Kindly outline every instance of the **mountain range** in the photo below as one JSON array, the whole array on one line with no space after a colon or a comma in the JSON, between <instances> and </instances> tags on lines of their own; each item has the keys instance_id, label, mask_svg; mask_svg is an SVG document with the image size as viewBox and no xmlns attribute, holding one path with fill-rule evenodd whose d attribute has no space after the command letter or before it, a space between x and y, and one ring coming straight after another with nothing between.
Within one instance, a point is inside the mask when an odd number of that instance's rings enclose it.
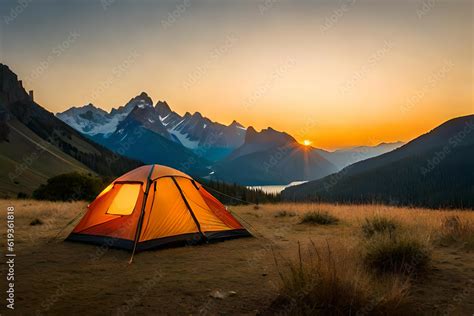
<instances>
[{"instance_id":1,"label":"mountain range","mask_svg":"<svg viewBox=\"0 0 474 316\"><path fill-rule=\"evenodd\" d=\"M435 207L474 207L474 114L449 120L425 134L405 144L399 142L343 149L332 152L300 144L289 134L269 127L257 132L252 126L246 127L235 121L228 125L215 122L198 112L181 115L172 110L166 101L158 101L155 105L147 94L142 92L124 105L107 112L91 104L71 108L55 116L33 100L33 94L26 91L17 76L8 66L0 64L0 195L8 198L19 193L29 194L52 176L73 171L109 176L117 176L146 163L165 164L202 178L246 185L285 184L296 181L310 181L303 184L286 188L282 193L282 199L297 201L322 201L356 203L378 202L390 204Z\"/></svg>"},{"instance_id":2,"label":"mountain range","mask_svg":"<svg viewBox=\"0 0 474 316\"><path fill-rule=\"evenodd\" d=\"M131 124L135 127L138 125L188 150L209 161L216 161L222 158L243 144L246 129L240 124L235 121L227 126L210 120L197 111L193 114L187 112L182 116L172 110L165 101L158 101L154 107L152 100L146 93L142 93L133 98L125 105L107 112L91 104L81 107L72 107L56 116L80 132L97 141L106 144L112 139L111 144L117 138L125 137ZM145 153L140 158L145 161L151 159L155 159L154 155Z\"/></svg>"},{"instance_id":3,"label":"mountain range","mask_svg":"<svg viewBox=\"0 0 474 316\"><path fill-rule=\"evenodd\" d=\"M394 204L435 207L457 207L474 208L474 114L449 120L429 132L390 152L351 165L336 173L318 180L312 181L296 186L286 188L282 193L283 199L292 200L334 201L352 203L378 202Z\"/></svg>"},{"instance_id":4,"label":"mountain range","mask_svg":"<svg viewBox=\"0 0 474 316\"><path fill-rule=\"evenodd\" d=\"M329 160L340 170L345 167L357 162L370 158L378 156L385 153L393 150L405 144L402 142L395 142L391 143L381 143L375 146L359 146L341 149L331 152L323 150L318 150L318 153L323 157Z\"/></svg>"},{"instance_id":5,"label":"mountain range","mask_svg":"<svg viewBox=\"0 0 474 316\"><path fill-rule=\"evenodd\" d=\"M350 162L351 150L331 152L299 144L291 135L269 127L258 132L251 126L247 128L235 120L228 125L213 121L198 112L181 115L171 109L166 101L159 101L154 104L151 98L143 92L132 98L125 104L108 112L92 104L71 108L55 115L39 105L23 87L22 82L6 65L0 64L0 123L1 173L3 181L0 185L0 192L11 195L20 192L31 193L37 186L53 176L65 172L76 171L108 175L118 175L144 163L157 163L171 166L198 177L248 185L278 184L317 179L336 172ZM364 151L354 149L360 153L354 157L360 159L388 150L399 144L392 144L382 148L374 147Z\"/></svg>"},{"instance_id":6,"label":"mountain range","mask_svg":"<svg viewBox=\"0 0 474 316\"><path fill-rule=\"evenodd\" d=\"M235 182L248 185L285 184L295 181L310 179L317 179L337 171L336 166L322 156L313 148L299 144L293 137L286 133L276 131L271 128L264 129L259 133L252 127L248 127L244 144L231 153L229 156L214 165L214 176L221 179L234 179Z\"/></svg>"},{"instance_id":7,"label":"mountain range","mask_svg":"<svg viewBox=\"0 0 474 316\"><path fill-rule=\"evenodd\" d=\"M392 150L402 143L381 144L373 147L359 147L332 152L299 144L292 136L284 132L277 131L269 127L258 132L251 126L247 128L235 120L228 125L215 122L198 112L181 115L171 109L167 101L159 101L154 105L147 93L142 92L124 105L107 112L91 104L80 107L73 107L61 113L57 113L57 117L91 139L123 155L148 163L159 163L171 166L200 177L247 185L282 184L298 181L317 179L337 171L350 164Z\"/></svg>"}]
</instances>

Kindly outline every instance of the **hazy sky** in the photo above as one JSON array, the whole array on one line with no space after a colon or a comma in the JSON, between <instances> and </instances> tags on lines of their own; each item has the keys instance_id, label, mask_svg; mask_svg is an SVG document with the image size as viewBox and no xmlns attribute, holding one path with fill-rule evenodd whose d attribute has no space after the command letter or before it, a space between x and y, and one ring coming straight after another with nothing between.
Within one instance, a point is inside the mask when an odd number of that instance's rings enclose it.
<instances>
[{"instance_id":1,"label":"hazy sky","mask_svg":"<svg viewBox=\"0 0 474 316\"><path fill-rule=\"evenodd\" d=\"M34 90L36 101L51 111L56 112L91 102L107 110L122 105L144 90L155 100L166 100L177 113L198 111L214 120L228 124L234 119L247 126L252 125L259 129L269 126L292 133L298 140L309 139L316 146L331 149L344 146L364 144L373 145L383 141L410 140L452 117L474 113L473 96L473 1L409 0L286 1L278 0L250 1L207 1L195 0L161 1L105 0L101 1L1 0L0 5L0 62L8 64L23 80L26 88Z\"/></svg>"}]
</instances>

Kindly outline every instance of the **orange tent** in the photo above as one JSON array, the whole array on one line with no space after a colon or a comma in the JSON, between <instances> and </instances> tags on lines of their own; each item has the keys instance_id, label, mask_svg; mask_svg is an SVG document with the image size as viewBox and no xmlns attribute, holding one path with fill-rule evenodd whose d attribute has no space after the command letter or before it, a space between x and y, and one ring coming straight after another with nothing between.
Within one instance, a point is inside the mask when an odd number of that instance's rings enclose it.
<instances>
[{"instance_id":1,"label":"orange tent","mask_svg":"<svg viewBox=\"0 0 474 316\"><path fill-rule=\"evenodd\" d=\"M179 244L190 244L238 237L251 236L247 230L232 216L220 202L189 176L179 171L169 167L158 165L146 165L133 170L118 178L99 194L95 200L88 206L88 211L66 240L86 242L131 250L144 250L157 247Z\"/></svg>"}]
</instances>

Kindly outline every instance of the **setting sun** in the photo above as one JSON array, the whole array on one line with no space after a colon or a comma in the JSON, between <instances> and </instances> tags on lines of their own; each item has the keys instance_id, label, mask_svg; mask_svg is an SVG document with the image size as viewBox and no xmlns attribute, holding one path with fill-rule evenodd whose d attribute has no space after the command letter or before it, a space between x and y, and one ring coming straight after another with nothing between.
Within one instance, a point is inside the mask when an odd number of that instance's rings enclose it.
<instances>
[{"instance_id":1,"label":"setting sun","mask_svg":"<svg viewBox=\"0 0 474 316\"><path fill-rule=\"evenodd\" d=\"M304 140L303 143L304 146L308 146L312 144L313 143L309 140Z\"/></svg>"}]
</instances>

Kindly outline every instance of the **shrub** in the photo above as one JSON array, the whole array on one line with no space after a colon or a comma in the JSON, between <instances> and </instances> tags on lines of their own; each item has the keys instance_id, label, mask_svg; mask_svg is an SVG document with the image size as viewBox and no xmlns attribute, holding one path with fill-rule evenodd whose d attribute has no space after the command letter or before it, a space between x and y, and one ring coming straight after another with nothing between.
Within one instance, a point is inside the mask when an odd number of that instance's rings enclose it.
<instances>
[{"instance_id":1,"label":"shrub","mask_svg":"<svg viewBox=\"0 0 474 316\"><path fill-rule=\"evenodd\" d=\"M33 192L33 198L40 200L64 201L83 200L87 200L89 201L94 199L106 185L101 178L90 175L81 174L74 172L75 173L62 174L48 179L47 183L42 185Z\"/></svg>"},{"instance_id":2,"label":"shrub","mask_svg":"<svg viewBox=\"0 0 474 316\"><path fill-rule=\"evenodd\" d=\"M17 195L17 199L26 199L28 198L28 194L27 194L23 192L19 192Z\"/></svg>"},{"instance_id":3,"label":"shrub","mask_svg":"<svg viewBox=\"0 0 474 316\"><path fill-rule=\"evenodd\" d=\"M429 249L425 243L412 237L404 236L400 237L386 236L380 236L377 238L372 238L366 245L366 251L364 261L368 268L373 269L377 272L382 273L399 273L415 275L425 270L429 265L431 257Z\"/></svg>"},{"instance_id":4,"label":"shrub","mask_svg":"<svg viewBox=\"0 0 474 316\"><path fill-rule=\"evenodd\" d=\"M338 218L326 212L323 212L319 211L315 212L313 211L314 212L309 212L304 214L300 222L302 224L310 224L327 225L336 224L340 221L339 220Z\"/></svg>"},{"instance_id":5,"label":"shrub","mask_svg":"<svg viewBox=\"0 0 474 316\"><path fill-rule=\"evenodd\" d=\"M31 227L32 226L41 225L44 223L39 219L36 218L30 222Z\"/></svg>"},{"instance_id":6,"label":"shrub","mask_svg":"<svg viewBox=\"0 0 474 316\"><path fill-rule=\"evenodd\" d=\"M283 217L292 217L296 216L296 213L294 212L283 210L284 211L279 211L274 214L274 217L278 218Z\"/></svg>"},{"instance_id":7,"label":"shrub","mask_svg":"<svg viewBox=\"0 0 474 316\"><path fill-rule=\"evenodd\" d=\"M318 249L313 243L306 256L302 255L300 246L298 249L298 259L287 262L284 269L280 269L279 262L275 258L282 284L279 296L273 303L268 314L275 313L293 315L315 315L319 314L328 315L373 314L384 314L388 312L396 313L405 307L408 288L408 283L393 279L388 282L378 282L365 273L362 269L358 269L353 257L341 251L335 251L329 246Z\"/></svg>"},{"instance_id":8,"label":"shrub","mask_svg":"<svg viewBox=\"0 0 474 316\"><path fill-rule=\"evenodd\" d=\"M398 223L392 219L380 216L376 216L372 218L366 218L364 222L361 227L363 235L368 238L372 237L376 234L382 234L387 233L390 237L394 233L398 226Z\"/></svg>"},{"instance_id":9,"label":"shrub","mask_svg":"<svg viewBox=\"0 0 474 316\"><path fill-rule=\"evenodd\" d=\"M469 249L474 249L474 223L467 220L463 220L458 216L448 216L443 218L439 232L439 239L442 244L462 243Z\"/></svg>"}]
</instances>

